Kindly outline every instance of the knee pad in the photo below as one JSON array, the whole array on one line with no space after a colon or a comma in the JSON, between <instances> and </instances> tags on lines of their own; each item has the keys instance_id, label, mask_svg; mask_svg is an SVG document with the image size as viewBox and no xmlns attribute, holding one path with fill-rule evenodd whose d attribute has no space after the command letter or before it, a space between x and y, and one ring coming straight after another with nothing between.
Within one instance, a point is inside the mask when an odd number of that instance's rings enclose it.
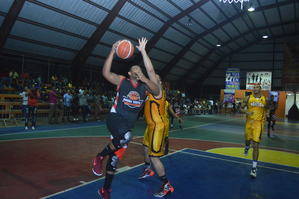
<instances>
[{"instance_id":1,"label":"knee pad","mask_svg":"<svg viewBox=\"0 0 299 199\"><path fill-rule=\"evenodd\" d=\"M132 139L133 137L131 132L129 131L122 136L118 137L114 137L112 140L112 142L116 150L120 149L127 145Z\"/></svg>"},{"instance_id":2,"label":"knee pad","mask_svg":"<svg viewBox=\"0 0 299 199\"><path fill-rule=\"evenodd\" d=\"M108 161L107 160L106 170L108 171L115 172L117 167L118 161L119 163L119 159L115 154L111 154L113 155L110 155Z\"/></svg>"}]
</instances>

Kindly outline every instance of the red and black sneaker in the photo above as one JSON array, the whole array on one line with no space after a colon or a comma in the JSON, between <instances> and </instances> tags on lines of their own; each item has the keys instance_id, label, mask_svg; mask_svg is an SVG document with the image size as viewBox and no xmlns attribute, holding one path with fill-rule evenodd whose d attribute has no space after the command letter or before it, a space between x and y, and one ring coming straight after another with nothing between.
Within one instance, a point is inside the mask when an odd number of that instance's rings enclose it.
<instances>
[{"instance_id":1,"label":"red and black sneaker","mask_svg":"<svg viewBox=\"0 0 299 199\"><path fill-rule=\"evenodd\" d=\"M163 184L159 192L154 194L155 197L161 198L173 192L174 192L174 188L173 187L170 183L169 180L167 183Z\"/></svg>"},{"instance_id":2,"label":"red and black sneaker","mask_svg":"<svg viewBox=\"0 0 299 199\"><path fill-rule=\"evenodd\" d=\"M105 189L102 187L102 188L98 190L98 194L100 195L102 199L110 199L110 194L112 190L110 188L109 190Z\"/></svg>"},{"instance_id":3,"label":"red and black sneaker","mask_svg":"<svg viewBox=\"0 0 299 199\"><path fill-rule=\"evenodd\" d=\"M93 166L92 170L95 175L98 176L102 176L103 174L103 165L102 167L104 158L103 156L98 156L100 157L96 157L93 161Z\"/></svg>"},{"instance_id":4,"label":"red and black sneaker","mask_svg":"<svg viewBox=\"0 0 299 199\"><path fill-rule=\"evenodd\" d=\"M143 173L137 178L139 179L143 179L148 177L156 175L155 174L155 172L149 168L145 168L147 169L144 169Z\"/></svg>"}]
</instances>

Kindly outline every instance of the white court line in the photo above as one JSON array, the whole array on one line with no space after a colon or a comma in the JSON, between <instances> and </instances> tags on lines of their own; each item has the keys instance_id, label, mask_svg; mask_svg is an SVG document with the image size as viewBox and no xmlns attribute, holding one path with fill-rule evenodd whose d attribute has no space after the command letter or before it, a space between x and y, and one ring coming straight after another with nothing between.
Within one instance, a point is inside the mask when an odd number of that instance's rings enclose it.
<instances>
[{"instance_id":1,"label":"white court line","mask_svg":"<svg viewBox=\"0 0 299 199\"><path fill-rule=\"evenodd\" d=\"M87 182L86 182L83 184L75 186L70 188L53 194L40 198L41 199L45 199L61 194L75 189L92 183L100 180L104 177L103 176L98 179ZM135 168L144 164L145 163L141 163L141 164L136 165L132 167L126 167L129 169L125 170L127 169L120 170L122 171L116 173L115 175L116 175ZM180 150L179 150L173 153L168 154L162 157L163 158L167 157L168 156L172 155L181 151L184 150L184 149ZM137 181L137 176L136 179Z\"/></svg>"},{"instance_id":2,"label":"white court line","mask_svg":"<svg viewBox=\"0 0 299 199\"><path fill-rule=\"evenodd\" d=\"M240 161L231 160L215 157L205 155L197 154L189 152L181 151L177 151L180 153L182 153L196 156L205 157L213 159L221 160L229 162L237 163L239 164L252 165L252 163L238 162ZM258 165L258 167L270 169L280 171L292 173L297 174L299 174L299 172L286 170L284 169L282 169L271 167L266 166ZM209 153L211 153L210 151Z\"/></svg>"},{"instance_id":3,"label":"white court line","mask_svg":"<svg viewBox=\"0 0 299 199\"><path fill-rule=\"evenodd\" d=\"M53 132L63 130L61 131L67 130L82 129L88 128L101 127L106 126L103 124L99 124L98 126L94 125L96 126L82 126L66 128L57 129L47 130L32 130L24 131L17 133L12 133L0 134L0 138L2 136L12 135L16 135L32 133L48 132Z\"/></svg>"}]
</instances>

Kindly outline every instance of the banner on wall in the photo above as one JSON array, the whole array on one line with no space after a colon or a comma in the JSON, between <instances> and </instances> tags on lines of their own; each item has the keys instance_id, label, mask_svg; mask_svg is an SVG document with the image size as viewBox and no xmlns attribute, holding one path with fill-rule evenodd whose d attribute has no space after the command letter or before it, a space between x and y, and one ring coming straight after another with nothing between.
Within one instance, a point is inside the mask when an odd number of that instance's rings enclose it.
<instances>
[{"instance_id":1,"label":"banner on wall","mask_svg":"<svg viewBox=\"0 0 299 199\"><path fill-rule=\"evenodd\" d=\"M237 68L228 68L226 71L225 88L228 89L240 89L240 70Z\"/></svg>"},{"instance_id":2,"label":"banner on wall","mask_svg":"<svg viewBox=\"0 0 299 199\"><path fill-rule=\"evenodd\" d=\"M253 89L254 85L261 85L262 90L271 90L272 76L272 72L266 71L262 72L247 72L246 79L246 89Z\"/></svg>"},{"instance_id":3,"label":"banner on wall","mask_svg":"<svg viewBox=\"0 0 299 199\"><path fill-rule=\"evenodd\" d=\"M235 89L224 89L224 96L223 103L232 103L234 102L235 94Z\"/></svg>"}]
</instances>

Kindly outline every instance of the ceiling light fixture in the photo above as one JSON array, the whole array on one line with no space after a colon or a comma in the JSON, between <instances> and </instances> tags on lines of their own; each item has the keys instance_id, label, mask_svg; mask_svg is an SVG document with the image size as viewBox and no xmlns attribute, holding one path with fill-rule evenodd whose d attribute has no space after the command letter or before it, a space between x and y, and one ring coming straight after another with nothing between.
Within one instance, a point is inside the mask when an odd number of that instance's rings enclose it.
<instances>
[{"instance_id":1,"label":"ceiling light fixture","mask_svg":"<svg viewBox=\"0 0 299 199\"><path fill-rule=\"evenodd\" d=\"M219 47L222 45L220 44L215 45L218 47Z\"/></svg>"},{"instance_id":2,"label":"ceiling light fixture","mask_svg":"<svg viewBox=\"0 0 299 199\"><path fill-rule=\"evenodd\" d=\"M251 6L251 7L248 8L248 11L251 12L255 11L255 8Z\"/></svg>"},{"instance_id":3,"label":"ceiling light fixture","mask_svg":"<svg viewBox=\"0 0 299 199\"><path fill-rule=\"evenodd\" d=\"M188 26L192 26L193 25L192 20L193 19L189 18L187 23L184 25Z\"/></svg>"},{"instance_id":4,"label":"ceiling light fixture","mask_svg":"<svg viewBox=\"0 0 299 199\"><path fill-rule=\"evenodd\" d=\"M267 35L263 35L262 38L265 39L269 38L269 36Z\"/></svg>"}]
</instances>

